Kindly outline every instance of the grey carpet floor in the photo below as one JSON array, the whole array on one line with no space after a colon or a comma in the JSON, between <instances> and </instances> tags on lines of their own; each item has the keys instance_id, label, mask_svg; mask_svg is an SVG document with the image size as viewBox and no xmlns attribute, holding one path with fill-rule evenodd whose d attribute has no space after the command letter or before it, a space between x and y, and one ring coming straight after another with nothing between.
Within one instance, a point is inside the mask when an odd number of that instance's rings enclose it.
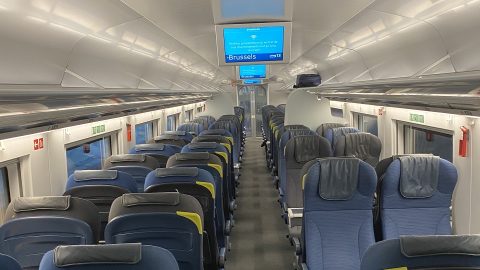
<instances>
[{"instance_id":1,"label":"grey carpet floor","mask_svg":"<svg viewBox=\"0 0 480 270\"><path fill-rule=\"evenodd\" d=\"M246 149L242 166L240 181L238 203L238 208L235 212L235 220L236 224L233 230L231 238L232 248L228 256L225 268L227 270L247 270L251 269L274 270L293 269L294 254L294 250L286 237L288 230L286 225L280 217L280 209L277 201L278 195L272 184L272 177L266 167L264 153L264 148L260 148L261 140L254 138L248 138L246 145Z\"/></svg>"}]
</instances>

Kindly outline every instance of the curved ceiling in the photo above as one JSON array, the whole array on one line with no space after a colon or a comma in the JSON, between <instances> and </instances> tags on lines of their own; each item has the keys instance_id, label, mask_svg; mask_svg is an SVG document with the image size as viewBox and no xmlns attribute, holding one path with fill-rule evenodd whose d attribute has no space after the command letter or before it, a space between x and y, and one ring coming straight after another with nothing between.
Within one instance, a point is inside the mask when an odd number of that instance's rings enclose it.
<instances>
[{"instance_id":1,"label":"curved ceiling","mask_svg":"<svg viewBox=\"0 0 480 270\"><path fill-rule=\"evenodd\" d=\"M0 0L0 84L52 85L72 88L162 90L188 92L212 92L229 90L228 82L237 78L233 67L219 67L217 58L212 0L27 0ZM456 73L480 70L480 60L476 50L480 44L480 35L475 34L480 27L480 0L302 0L293 2L293 15L292 56L290 65L272 65L270 69L274 89L291 88L297 74L308 72L320 72L326 84L333 84L396 78L408 78L447 73Z\"/></svg>"}]
</instances>

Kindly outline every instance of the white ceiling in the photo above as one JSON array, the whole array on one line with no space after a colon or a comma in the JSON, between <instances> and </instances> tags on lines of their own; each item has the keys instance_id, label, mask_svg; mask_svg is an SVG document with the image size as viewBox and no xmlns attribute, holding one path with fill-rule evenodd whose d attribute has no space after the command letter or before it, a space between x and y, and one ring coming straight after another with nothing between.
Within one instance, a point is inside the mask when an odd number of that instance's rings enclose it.
<instances>
[{"instance_id":1,"label":"white ceiling","mask_svg":"<svg viewBox=\"0 0 480 270\"><path fill-rule=\"evenodd\" d=\"M197 91L222 91L229 90L225 82L236 79L234 67L218 67L213 8L214 0L0 0L0 84L57 85L72 87L146 89ZM291 63L287 65L271 65L270 75L278 80L273 88L287 88L291 86L297 74L304 72L319 72L326 83L340 83L480 70L478 48L480 44L480 18L480 0L285 0L293 2L293 13L287 16L293 23Z\"/></svg>"}]
</instances>

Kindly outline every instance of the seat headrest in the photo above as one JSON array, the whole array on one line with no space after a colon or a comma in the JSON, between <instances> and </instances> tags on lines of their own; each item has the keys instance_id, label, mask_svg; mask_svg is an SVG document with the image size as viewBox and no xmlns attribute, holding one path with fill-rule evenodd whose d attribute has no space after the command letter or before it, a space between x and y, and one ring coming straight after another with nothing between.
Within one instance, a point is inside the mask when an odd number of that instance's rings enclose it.
<instances>
[{"instance_id":1,"label":"seat headrest","mask_svg":"<svg viewBox=\"0 0 480 270\"><path fill-rule=\"evenodd\" d=\"M124 207L128 207L146 205L156 205L175 206L180 204L180 193L176 192L163 192L161 193L134 193L126 194L122 195L122 204Z\"/></svg>"},{"instance_id":2,"label":"seat headrest","mask_svg":"<svg viewBox=\"0 0 480 270\"><path fill-rule=\"evenodd\" d=\"M224 141L227 139L224 136L220 135L200 135L194 139L196 143L197 142L201 142L214 141Z\"/></svg>"},{"instance_id":3,"label":"seat headrest","mask_svg":"<svg viewBox=\"0 0 480 270\"><path fill-rule=\"evenodd\" d=\"M310 130L309 128L303 125L286 125L284 126L285 130Z\"/></svg>"},{"instance_id":4,"label":"seat headrest","mask_svg":"<svg viewBox=\"0 0 480 270\"><path fill-rule=\"evenodd\" d=\"M117 179L118 172L114 170L79 170L74 172L74 180L78 182L84 181L97 180L113 180Z\"/></svg>"},{"instance_id":5,"label":"seat headrest","mask_svg":"<svg viewBox=\"0 0 480 270\"><path fill-rule=\"evenodd\" d=\"M339 146L339 144L342 144L342 139L338 140L336 147L337 153L342 151L345 153L340 153L340 156L353 156L358 158L375 167L378 162L381 151L382 145L380 139L376 136L369 133L358 132L354 133L346 134L344 138L345 146L343 147Z\"/></svg>"},{"instance_id":6,"label":"seat headrest","mask_svg":"<svg viewBox=\"0 0 480 270\"><path fill-rule=\"evenodd\" d=\"M153 143L151 144L140 144L135 146L135 150L138 151L161 151L165 150L165 145L160 143Z\"/></svg>"},{"instance_id":7,"label":"seat headrest","mask_svg":"<svg viewBox=\"0 0 480 270\"><path fill-rule=\"evenodd\" d=\"M293 137L294 143L294 157L297 163L304 163L314 159L318 157L318 150L320 146L319 136L299 136L294 138Z\"/></svg>"},{"instance_id":8,"label":"seat headrest","mask_svg":"<svg viewBox=\"0 0 480 270\"><path fill-rule=\"evenodd\" d=\"M216 149L218 146L219 145L215 142L197 142L195 143L191 143L186 146L190 149Z\"/></svg>"},{"instance_id":9,"label":"seat headrest","mask_svg":"<svg viewBox=\"0 0 480 270\"><path fill-rule=\"evenodd\" d=\"M178 131L167 131L163 134L166 135L171 135L184 136L186 135L186 131L182 131L176 130Z\"/></svg>"},{"instance_id":10,"label":"seat headrest","mask_svg":"<svg viewBox=\"0 0 480 270\"><path fill-rule=\"evenodd\" d=\"M188 177L194 177L199 175L199 169L195 167L176 167L174 168L160 168L155 170L155 176L158 177L183 176Z\"/></svg>"},{"instance_id":11,"label":"seat headrest","mask_svg":"<svg viewBox=\"0 0 480 270\"><path fill-rule=\"evenodd\" d=\"M437 191L439 172L439 166L440 158L435 156L422 155L420 156L403 156L399 157L401 169L400 176L400 192L403 197L408 198L429 198Z\"/></svg>"},{"instance_id":12,"label":"seat headrest","mask_svg":"<svg viewBox=\"0 0 480 270\"><path fill-rule=\"evenodd\" d=\"M35 211L40 210L50 210L65 211L70 208L71 196L45 196L43 197L22 197L16 198L13 202L13 209L16 213L23 212Z\"/></svg>"},{"instance_id":13,"label":"seat headrest","mask_svg":"<svg viewBox=\"0 0 480 270\"><path fill-rule=\"evenodd\" d=\"M325 200L347 200L351 199L357 189L358 180L359 164L360 160L355 158L334 158L330 159L319 159L320 166L321 170L319 186L319 196Z\"/></svg>"},{"instance_id":14,"label":"seat headrest","mask_svg":"<svg viewBox=\"0 0 480 270\"><path fill-rule=\"evenodd\" d=\"M141 261L142 247L140 243L135 243L131 244L98 245L84 246L59 246L54 249L54 264L59 268L78 265L99 264L136 264Z\"/></svg>"},{"instance_id":15,"label":"seat headrest","mask_svg":"<svg viewBox=\"0 0 480 270\"><path fill-rule=\"evenodd\" d=\"M209 160L210 158L210 154L207 152L195 152L191 153L179 153L175 154L175 159L179 161L196 160Z\"/></svg>"},{"instance_id":16,"label":"seat headrest","mask_svg":"<svg viewBox=\"0 0 480 270\"><path fill-rule=\"evenodd\" d=\"M172 134L163 134L154 138L154 141L171 140L181 140L183 139L178 136L179 135Z\"/></svg>"},{"instance_id":17,"label":"seat headrest","mask_svg":"<svg viewBox=\"0 0 480 270\"><path fill-rule=\"evenodd\" d=\"M440 255L461 255L480 256L480 235L438 235L434 236L400 236L400 245L402 254L406 257L416 257Z\"/></svg>"},{"instance_id":18,"label":"seat headrest","mask_svg":"<svg viewBox=\"0 0 480 270\"><path fill-rule=\"evenodd\" d=\"M117 155L111 156L110 161L111 163L130 162L144 162L146 159L146 155L142 154L125 154L121 155Z\"/></svg>"}]
</instances>

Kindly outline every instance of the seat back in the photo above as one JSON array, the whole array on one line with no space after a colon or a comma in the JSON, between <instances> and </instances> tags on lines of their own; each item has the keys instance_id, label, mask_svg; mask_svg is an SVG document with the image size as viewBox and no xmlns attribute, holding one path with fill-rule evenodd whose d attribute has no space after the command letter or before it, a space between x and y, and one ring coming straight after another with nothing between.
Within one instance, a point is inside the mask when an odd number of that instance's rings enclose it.
<instances>
[{"instance_id":1,"label":"seat back","mask_svg":"<svg viewBox=\"0 0 480 270\"><path fill-rule=\"evenodd\" d=\"M346 134L359 132L359 130L355 128L351 127L339 127L337 128L333 128L327 129L324 137L330 142L331 146L333 151L335 151L335 147L338 139Z\"/></svg>"},{"instance_id":2,"label":"seat back","mask_svg":"<svg viewBox=\"0 0 480 270\"><path fill-rule=\"evenodd\" d=\"M239 161L240 150L241 146L240 129L239 129L237 124L232 121L228 120L218 120L208 128L211 129L224 129L230 132L232 135L234 143L233 148L233 157L234 163L238 163Z\"/></svg>"},{"instance_id":3,"label":"seat back","mask_svg":"<svg viewBox=\"0 0 480 270\"><path fill-rule=\"evenodd\" d=\"M337 138L334 155L337 156L353 156L362 160L366 162L375 167L378 163L382 148L382 144L379 138L373 134L361 132L353 133L346 134Z\"/></svg>"},{"instance_id":4,"label":"seat back","mask_svg":"<svg viewBox=\"0 0 480 270\"><path fill-rule=\"evenodd\" d=\"M7 270L22 270L19 263L13 258L9 256L4 254L0 254L0 265L2 265L2 269Z\"/></svg>"},{"instance_id":5,"label":"seat back","mask_svg":"<svg viewBox=\"0 0 480 270\"><path fill-rule=\"evenodd\" d=\"M370 247L362 258L361 266L361 270L407 269L433 269L437 270L458 269L480 269L480 253L479 249L480 243L480 236L476 235L452 235L450 236L408 236L397 239L392 239L379 242Z\"/></svg>"},{"instance_id":6,"label":"seat back","mask_svg":"<svg viewBox=\"0 0 480 270\"><path fill-rule=\"evenodd\" d=\"M450 211L452 196L457 180L457 171L454 165L448 161L431 155L409 155L396 157L388 167L379 184L378 191L381 227L383 239L397 238L402 235L447 235L452 233L450 221Z\"/></svg>"},{"instance_id":7,"label":"seat back","mask_svg":"<svg viewBox=\"0 0 480 270\"><path fill-rule=\"evenodd\" d=\"M347 126L345 124L337 123L324 123L319 126L316 131L318 135L323 136L321 137L326 137L327 130L335 128L343 127Z\"/></svg>"},{"instance_id":8,"label":"seat back","mask_svg":"<svg viewBox=\"0 0 480 270\"><path fill-rule=\"evenodd\" d=\"M193 122L189 122L179 126L177 129L179 131L184 131L189 133L195 136L199 135L204 129L203 125L201 125L198 123Z\"/></svg>"},{"instance_id":9,"label":"seat back","mask_svg":"<svg viewBox=\"0 0 480 270\"><path fill-rule=\"evenodd\" d=\"M229 140L232 146L232 150L233 152L233 147L235 144L233 137L233 135L228 131L224 129L211 129L209 130L205 130L200 133L200 136L208 136L213 135L222 136Z\"/></svg>"},{"instance_id":10,"label":"seat back","mask_svg":"<svg viewBox=\"0 0 480 270\"><path fill-rule=\"evenodd\" d=\"M164 193L146 193L126 194L121 197L116 199L112 205L108 224L105 233L105 239L107 244L126 243L141 243L147 245L162 247L173 253L179 265L179 269L183 270L192 269L203 269L202 257L203 251L203 243L202 239L204 222L202 208L199 202L192 196L175 192L166 192Z\"/></svg>"},{"instance_id":11,"label":"seat back","mask_svg":"<svg viewBox=\"0 0 480 270\"><path fill-rule=\"evenodd\" d=\"M285 147L285 161L286 179L284 199L288 208L299 208L303 207L302 186L302 179L300 172L303 166L308 162L317 158L328 157L332 156L331 148L327 140L317 135L303 135L301 136L296 136L289 140Z\"/></svg>"},{"instance_id":12,"label":"seat back","mask_svg":"<svg viewBox=\"0 0 480 270\"><path fill-rule=\"evenodd\" d=\"M182 147L190 142L180 136L175 134L162 134L152 139L149 143L158 143L174 145L181 147Z\"/></svg>"},{"instance_id":13,"label":"seat back","mask_svg":"<svg viewBox=\"0 0 480 270\"><path fill-rule=\"evenodd\" d=\"M194 123L198 123L201 127L203 130L207 130L210 125L209 121L207 120L209 119L203 118L196 118L191 121Z\"/></svg>"},{"instance_id":14,"label":"seat back","mask_svg":"<svg viewBox=\"0 0 480 270\"><path fill-rule=\"evenodd\" d=\"M282 202L283 200L283 196L286 191L286 168L285 151L285 147L288 141L292 138L298 136L308 135L312 136L316 135L314 132L307 128L307 129L290 130L286 130L282 135L279 142L278 153L278 166L279 186L279 190Z\"/></svg>"},{"instance_id":15,"label":"seat back","mask_svg":"<svg viewBox=\"0 0 480 270\"><path fill-rule=\"evenodd\" d=\"M163 248L138 244L125 244L103 245L91 246L87 245L69 246L59 246L45 254L40 265L40 270L59 270L63 269L74 270L95 270L99 269L106 270L136 270L157 269L160 264L162 269L171 270L179 270L178 264L171 252Z\"/></svg>"},{"instance_id":16,"label":"seat back","mask_svg":"<svg viewBox=\"0 0 480 270\"><path fill-rule=\"evenodd\" d=\"M135 180L128 174L123 172L112 170L85 170L83 171L75 171L74 174L70 175L67 181L65 194L62 195L66 196L70 195L74 197L86 199L96 205L98 209L98 216L102 225L101 234L101 239L103 239L103 232L105 227L108 222L108 216L112 202L118 197L126 193L137 192L137 188Z\"/></svg>"},{"instance_id":17,"label":"seat back","mask_svg":"<svg viewBox=\"0 0 480 270\"><path fill-rule=\"evenodd\" d=\"M105 160L104 169L121 171L131 175L137 184L137 188L138 192L143 192L144 183L146 175L155 169L160 167L160 164L157 159L148 155L142 154L126 154L122 155L114 155Z\"/></svg>"},{"instance_id":18,"label":"seat back","mask_svg":"<svg viewBox=\"0 0 480 270\"><path fill-rule=\"evenodd\" d=\"M285 113L286 109L286 104L280 104L275 107L281 111L281 112Z\"/></svg>"},{"instance_id":19,"label":"seat back","mask_svg":"<svg viewBox=\"0 0 480 270\"><path fill-rule=\"evenodd\" d=\"M216 194L222 194L215 197L215 203L217 216L216 218L218 242L220 247L225 247L226 243L226 239L224 231L226 221L230 218L229 215L228 201L224 192L226 192L225 183L223 183L223 167L221 159L216 155L205 152L192 152L188 153L182 153L172 156L167 163L167 168L188 167L194 167L208 171L212 175L215 182Z\"/></svg>"},{"instance_id":20,"label":"seat back","mask_svg":"<svg viewBox=\"0 0 480 270\"><path fill-rule=\"evenodd\" d=\"M239 118L240 122L242 124L242 128L244 123L245 117L245 110L244 108L239 106L235 106L234 109L234 111L235 115Z\"/></svg>"},{"instance_id":21,"label":"seat back","mask_svg":"<svg viewBox=\"0 0 480 270\"><path fill-rule=\"evenodd\" d=\"M309 269L325 270L330 269L359 269L360 261L367 248L375 243L372 219L372 205L376 184L376 176L373 167L358 159L352 158L327 158L317 160L310 168L304 177L304 208L302 234L303 238L305 261Z\"/></svg>"},{"instance_id":22,"label":"seat back","mask_svg":"<svg viewBox=\"0 0 480 270\"><path fill-rule=\"evenodd\" d=\"M191 141L194 137L192 134L185 130L182 130L178 129L175 131L166 131L162 134L167 135L175 135L184 140L185 142L190 143ZM185 125L184 123L183 125Z\"/></svg>"},{"instance_id":23,"label":"seat back","mask_svg":"<svg viewBox=\"0 0 480 270\"><path fill-rule=\"evenodd\" d=\"M9 255L14 258L19 262L23 269L38 269L43 254L59 245L95 244L99 238L100 225L98 217L98 211L94 204L86 200L67 196L59 196L57 197L24 197L18 198L11 202L8 207L5 216L7 222L0 227L0 253Z\"/></svg>"},{"instance_id":24,"label":"seat back","mask_svg":"<svg viewBox=\"0 0 480 270\"><path fill-rule=\"evenodd\" d=\"M129 154L144 154L156 158L159 163L161 168L164 168L169 157L174 154L181 152L181 147L176 145L165 144L159 143L151 143L149 144L141 144L137 145L130 149Z\"/></svg>"},{"instance_id":25,"label":"seat back","mask_svg":"<svg viewBox=\"0 0 480 270\"><path fill-rule=\"evenodd\" d=\"M215 181L212 175L205 170L194 167L179 167L175 168L164 168L158 169L152 172L147 176L145 184L145 193L166 192L172 192L177 191L183 194L187 194L193 196L198 200L202 207L205 222L205 226L203 235L204 255L203 253L205 267L209 269L216 267L218 260L218 249L217 234L215 220L215 192Z\"/></svg>"}]
</instances>

